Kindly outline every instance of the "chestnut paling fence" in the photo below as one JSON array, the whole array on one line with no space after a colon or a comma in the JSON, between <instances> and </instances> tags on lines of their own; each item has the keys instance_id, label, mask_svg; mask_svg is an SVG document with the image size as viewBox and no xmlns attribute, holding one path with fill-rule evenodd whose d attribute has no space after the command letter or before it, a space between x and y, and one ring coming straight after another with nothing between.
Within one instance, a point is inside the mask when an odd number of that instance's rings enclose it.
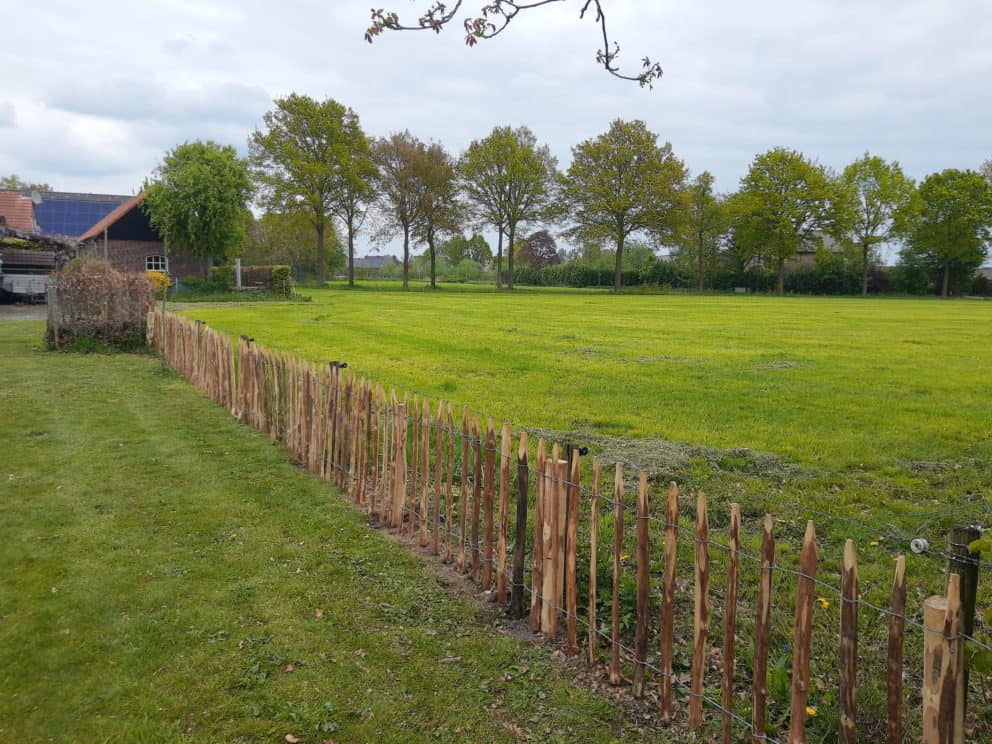
<instances>
[{"instance_id":1,"label":"chestnut paling fence","mask_svg":"<svg viewBox=\"0 0 992 744\"><path fill-rule=\"evenodd\" d=\"M621 463L605 469L597 457L588 466L577 448L528 439L464 409L458 417L452 404L390 391L335 364L316 365L286 353L264 348L243 336L236 342L198 321L153 310L148 317L148 341L176 371L244 423L282 442L311 472L333 483L375 521L400 533L460 571L545 638L562 641L568 654L582 655L614 685L629 687L630 695L655 701L658 718L727 741L805 742L812 731L849 742L872 735L889 741L963 742L965 735L966 642L989 648L962 631L961 579L952 572L945 594L927 598L923 613L907 610L906 557L895 555L892 586L883 604L867 600L860 591L855 542L847 540L840 556L820 557L814 522L792 536L798 551L777 543L775 518L759 515L757 534L745 535L738 504L724 504L713 529L706 495L683 498L674 482L652 511L652 490L644 471L628 483ZM923 670L903 661L907 631L919 634ZM840 586L817 577L819 567L829 561ZM815 613L836 604L831 621L814 620Z\"/></svg>"}]
</instances>

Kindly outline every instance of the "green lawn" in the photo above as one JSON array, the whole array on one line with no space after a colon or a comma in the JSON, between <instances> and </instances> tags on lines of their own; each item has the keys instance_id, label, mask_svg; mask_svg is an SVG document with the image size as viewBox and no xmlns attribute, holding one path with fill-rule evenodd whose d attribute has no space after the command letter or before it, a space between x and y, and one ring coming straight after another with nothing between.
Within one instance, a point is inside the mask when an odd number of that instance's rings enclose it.
<instances>
[{"instance_id":1,"label":"green lawn","mask_svg":"<svg viewBox=\"0 0 992 744\"><path fill-rule=\"evenodd\" d=\"M992 302L733 296L634 295L616 297L600 292L518 290L511 294L453 289L401 292L372 287L351 291L338 287L314 292L312 303L195 308L187 313L231 334L248 333L260 342L318 360L348 360L351 370L403 391L422 391L523 426L618 436L632 440L661 439L720 448L745 448L772 453L811 478L783 485L794 497L822 497L843 488L846 500L904 504L982 500L992 486ZM671 475L707 482L699 471L684 467Z\"/></svg>"},{"instance_id":2,"label":"green lawn","mask_svg":"<svg viewBox=\"0 0 992 744\"><path fill-rule=\"evenodd\" d=\"M569 672L549 662L546 653L506 638L476 605L452 598L442 583L405 549L376 532L328 486L292 465L285 449L241 425L149 356L57 354L41 351L41 322L0 323L0 742L282 742L289 733L304 741L514 741L505 723L517 725L527 737L543 741L608 741L651 738L625 723L621 711L573 686Z\"/></svg>"}]
</instances>

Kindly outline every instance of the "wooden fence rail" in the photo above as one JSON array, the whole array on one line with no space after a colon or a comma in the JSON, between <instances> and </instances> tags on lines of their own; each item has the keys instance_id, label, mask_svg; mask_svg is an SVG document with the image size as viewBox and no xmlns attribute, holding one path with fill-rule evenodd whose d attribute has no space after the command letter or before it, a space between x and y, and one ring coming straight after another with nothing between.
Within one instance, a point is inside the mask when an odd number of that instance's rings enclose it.
<instances>
[{"instance_id":1,"label":"wooden fence rail","mask_svg":"<svg viewBox=\"0 0 992 744\"><path fill-rule=\"evenodd\" d=\"M375 519L466 574L518 619L529 612L530 629L556 640L563 617L565 649L604 671L613 685L629 684L636 698L656 688L661 720L674 721L683 709L688 728L707 728L723 741L807 742L814 611L819 559L815 525L807 523L797 568L777 565L773 518L764 516L758 554L743 551L741 509L730 503L726 534L712 535L707 495L696 493L690 515L680 515L680 491L675 483L669 485L662 517L651 516L648 474L639 472L635 488L629 487L620 464L615 465L612 500L601 492L602 463L596 459L585 469L577 450L538 440L533 462L526 431L518 435L516 452L510 424L496 425L463 409L459 428L452 404L397 392L349 374L337 363L319 365L259 346L243 335L236 343L202 323L175 315L149 314L148 339L174 369L242 422L282 442L309 471L331 482ZM953 724L958 668L945 659L959 647L960 603L955 580L948 598L930 598L927 607L928 688L924 692L923 740L950 741L944 728ZM837 655L831 674L836 683L838 740L853 743L858 735L858 572L855 545L849 540L843 549ZM903 741L903 656L906 603L905 559L897 555L889 618L886 678L887 742ZM770 727L768 677L773 614L783 617L792 604L792 666L789 715L778 712L775 727ZM738 678L734 657L740 640L741 578L754 576L749 679ZM773 574L793 578L795 600L774 594ZM713 591L723 591L722 628L711 629ZM725 584L713 582L713 545L722 549ZM679 544L692 549L691 577L679 564ZM690 662L676 661L677 642L686 643L691 629ZM601 567L612 571L611 590L596 585ZM691 586L691 614L678 597ZM751 560L754 572L742 573L741 557ZM652 634L656 637L657 665L649 649ZM600 544L600 526L614 533ZM676 709L676 691L688 701ZM604 665L599 646L609 648ZM596 614L607 603L610 616ZM636 567L632 585L626 572Z\"/></svg>"}]
</instances>

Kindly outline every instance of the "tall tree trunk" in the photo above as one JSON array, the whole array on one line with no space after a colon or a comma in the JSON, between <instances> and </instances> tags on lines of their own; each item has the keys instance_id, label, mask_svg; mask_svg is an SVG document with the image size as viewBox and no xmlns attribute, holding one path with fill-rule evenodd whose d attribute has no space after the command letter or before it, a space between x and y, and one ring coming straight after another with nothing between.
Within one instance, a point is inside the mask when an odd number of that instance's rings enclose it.
<instances>
[{"instance_id":1,"label":"tall tree trunk","mask_svg":"<svg viewBox=\"0 0 992 744\"><path fill-rule=\"evenodd\" d=\"M863 265L862 288L862 295L867 296L868 292L869 272L870 260L869 262L870 250L868 245L863 245Z\"/></svg>"},{"instance_id":2,"label":"tall tree trunk","mask_svg":"<svg viewBox=\"0 0 992 744\"><path fill-rule=\"evenodd\" d=\"M700 294L704 292L705 284L705 269L704 246L705 241L704 236L700 232L698 246L698 291Z\"/></svg>"},{"instance_id":3,"label":"tall tree trunk","mask_svg":"<svg viewBox=\"0 0 992 744\"><path fill-rule=\"evenodd\" d=\"M317 261L318 283L322 287L326 280L325 240L325 224L322 216L316 225L317 239Z\"/></svg>"},{"instance_id":4,"label":"tall tree trunk","mask_svg":"<svg viewBox=\"0 0 992 744\"><path fill-rule=\"evenodd\" d=\"M404 232L403 255L403 265L402 286L404 290L409 289L409 269L410 265L409 248L409 236L410 230L409 225L405 224L403 226Z\"/></svg>"},{"instance_id":5,"label":"tall tree trunk","mask_svg":"<svg viewBox=\"0 0 992 744\"><path fill-rule=\"evenodd\" d=\"M430 257L430 285L431 289L436 289L436 255L433 231L428 231L428 245Z\"/></svg>"},{"instance_id":6,"label":"tall tree trunk","mask_svg":"<svg viewBox=\"0 0 992 744\"><path fill-rule=\"evenodd\" d=\"M778 258L776 295L780 296L784 296L784 264L785 262L783 258Z\"/></svg>"},{"instance_id":7,"label":"tall tree trunk","mask_svg":"<svg viewBox=\"0 0 992 744\"><path fill-rule=\"evenodd\" d=\"M507 287L509 290L513 290L514 255L514 245L516 225L515 223L510 223L508 233L508 241L507 254L508 260L507 283Z\"/></svg>"},{"instance_id":8,"label":"tall tree trunk","mask_svg":"<svg viewBox=\"0 0 992 744\"><path fill-rule=\"evenodd\" d=\"M353 218L349 216L347 225L348 233L348 249L349 253L348 266L348 279L349 287L353 288L355 286L354 279L354 241Z\"/></svg>"},{"instance_id":9,"label":"tall tree trunk","mask_svg":"<svg viewBox=\"0 0 992 744\"><path fill-rule=\"evenodd\" d=\"M941 295L943 298L947 298L949 293L949 261L945 261L944 266L942 282L942 290Z\"/></svg>"},{"instance_id":10,"label":"tall tree trunk","mask_svg":"<svg viewBox=\"0 0 992 744\"><path fill-rule=\"evenodd\" d=\"M503 227L501 223L498 227L498 239L497 262L496 283L498 291L502 289L502 278L503 256Z\"/></svg>"},{"instance_id":11,"label":"tall tree trunk","mask_svg":"<svg viewBox=\"0 0 992 744\"><path fill-rule=\"evenodd\" d=\"M618 295L622 294L622 260L625 241L625 235L620 234L617 241L617 248L615 262L614 293Z\"/></svg>"}]
</instances>

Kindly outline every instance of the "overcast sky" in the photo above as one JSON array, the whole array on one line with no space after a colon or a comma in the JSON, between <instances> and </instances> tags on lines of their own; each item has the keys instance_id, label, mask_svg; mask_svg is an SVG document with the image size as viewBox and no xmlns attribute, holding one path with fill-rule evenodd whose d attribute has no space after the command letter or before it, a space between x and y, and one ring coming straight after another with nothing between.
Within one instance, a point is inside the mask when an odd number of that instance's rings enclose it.
<instances>
[{"instance_id":1,"label":"overcast sky","mask_svg":"<svg viewBox=\"0 0 992 744\"><path fill-rule=\"evenodd\" d=\"M599 30L590 19L578 20L579 0L525 12L501 37L467 49L458 26L441 33L387 33L370 46L362 38L369 21L370 0L99 0L49 0L14 4L4 10L4 73L0 96L0 173L50 183L55 189L134 194L168 148L184 141L208 138L246 150L246 140L274 98L291 92L334 98L356 110L370 136L408 128L418 137L440 139L454 154L498 124L529 125L567 167L571 146L605 130L612 118L643 118L695 173L708 169L716 175L718 191L733 191L754 155L774 146L792 147L838 170L866 151L896 160L916 179L943 168L976 168L992 155L992 13L988 0L711 0L605 0L610 32L635 70L642 55L660 61L666 73L652 91L610 77L594 64ZM376 5L415 17L427 0L375 0ZM465 0L476 9L484 0Z\"/></svg>"}]
</instances>

